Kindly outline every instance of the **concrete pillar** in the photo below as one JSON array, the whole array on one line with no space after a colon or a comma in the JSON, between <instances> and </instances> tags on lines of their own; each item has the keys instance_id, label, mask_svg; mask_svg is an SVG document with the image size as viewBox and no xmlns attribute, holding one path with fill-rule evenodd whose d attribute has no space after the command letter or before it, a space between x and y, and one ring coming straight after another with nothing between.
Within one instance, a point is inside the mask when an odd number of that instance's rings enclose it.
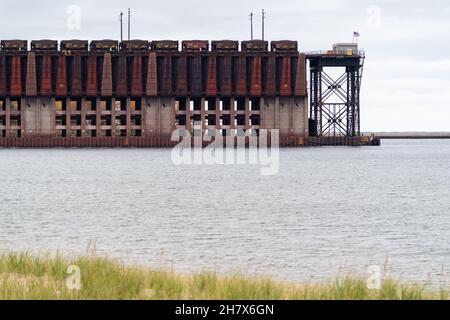
<instances>
[{"instance_id":1,"label":"concrete pillar","mask_svg":"<svg viewBox=\"0 0 450 320\"><path fill-rule=\"evenodd\" d=\"M280 110L280 101L278 95L276 98L275 96L274 113L274 128L280 128L279 114Z\"/></svg>"},{"instance_id":2,"label":"concrete pillar","mask_svg":"<svg viewBox=\"0 0 450 320\"><path fill-rule=\"evenodd\" d=\"M143 138L146 134L146 116L145 107L147 102L145 97L142 97L141 102L141 135Z\"/></svg>"},{"instance_id":3,"label":"concrete pillar","mask_svg":"<svg viewBox=\"0 0 450 320\"><path fill-rule=\"evenodd\" d=\"M200 99L201 119L201 126L204 131L206 123L205 117L206 119L205 114L207 114L207 111L205 109L206 101L205 97L201 97ZM209 104L208 106L208 110L210 108ZM209 110L208 111L209 113Z\"/></svg>"},{"instance_id":4,"label":"concrete pillar","mask_svg":"<svg viewBox=\"0 0 450 320\"><path fill-rule=\"evenodd\" d=\"M189 130L187 131L192 132L191 119L190 102L190 98L186 98L186 130Z\"/></svg>"},{"instance_id":5,"label":"concrete pillar","mask_svg":"<svg viewBox=\"0 0 450 320\"><path fill-rule=\"evenodd\" d=\"M292 120L291 112L292 98L290 97L280 97L279 100L278 124L277 128L278 127L280 130L280 138L282 137L287 138L291 133L292 124L291 120Z\"/></svg>"},{"instance_id":6,"label":"concrete pillar","mask_svg":"<svg viewBox=\"0 0 450 320\"><path fill-rule=\"evenodd\" d=\"M230 99L230 126L233 130L234 129L236 128L235 123L235 113L236 115L235 106L235 99L236 98L232 97Z\"/></svg>"},{"instance_id":7,"label":"concrete pillar","mask_svg":"<svg viewBox=\"0 0 450 320\"><path fill-rule=\"evenodd\" d=\"M250 99L247 97L245 97L245 130L248 130L250 127L249 123L251 122L249 120L250 116Z\"/></svg>"},{"instance_id":8,"label":"concrete pillar","mask_svg":"<svg viewBox=\"0 0 450 320\"><path fill-rule=\"evenodd\" d=\"M170 97L161 97L160 100L159 113L159 117L160 135L165 137L170 136L175 128L175 99Z\"/></svg>"},{"instance_id":9,"label":"concrete pillar","mask_svg":"<svg viewBox=\"0 0 450 320\"><path fill-rule=\"evenodd\" d=\"M81 121L80 125L81 129L81 135L84 136L85 136L86 130L86 102L85 98L81 98Z\"/></svg>"},{"instance_id":10,"label":"concrete pillar","mask_svg":"<svg viewBox=\"0 0 450 320\"><path fill-rule=\"evenodd\" d=\"M302 137L307 136L308 126L308 119L307 100L307 96L303 97L295 97L291 99L293 100L292 107L292 111L291 115L292 119L292 132L295 137Z\"/></svg>"},{"instance_id":11,"label":"concrete pillar","mask_svg":"<svg viewBox=\"0 0 450 320\"><path fill-rule=\"evenodd\" d=\"M222 112L220 109L220 99L216 97L215 104L215 111L216 127L215 125L216 130L222 129L222 127L220 123L221 116Z\"/></svg>"},{"instance_id":12,"label":"concrete pillar","mask_svg":"<svg viewBox=\"0 0 450 320\"><path fill-rule=\"evenodd\" d=\"M21 107L20 114L21 123L20 128L21 132L21 136L23 136L25 132L25 123L24 118L26 105L25 104L26 102L24 97L23 96L20 100Z\"/></svg>"},{"instance_id":13,"label":"concrete pillar","mask_svg":"<svg viewBox=\"0 0 450 320\"><path fill-rule=\"evenodd\" d=\"M114 97L111 100L111 135L112 137L116 136L116 112L115 108L116 100ZM145 108L144 104L143 107L144 108ZM144 125L144 122L143 123Z\"/></svg>"},{"instance_id":14,"label":"concrete pillar","mask_svg":"<svg viewBox=\"0 0 450 320\"><path fill-rule=\"evenodd\" d=\"M69 137L70 137L71 129L71 109L70 107L71 101L69 97L66 100L66 136Z\"/></svg>"},{"instance_id":15,"label":"concrete pillar","mask_svg":"<svg viewBox=\"0 0 450 320\"><path fill-rule=\"evenodd\" d=\"M265 107L265 101L264 97L260 97L260 109L259 111L260 125L259 125L261 129L265 128L265 124L264 119L265 119L264 115L264 111L263 111Z\"/></svg>"},{"instance_id":16,"label":"concrete pillar","mask_svg":"<svg viewBox=\"0 0 450 320\"><path fill-rule=\"evenodd\" d=\"M131 136L131 100L128 96L126 99L126 134L128 137Z\"/></svg>"},{"instance_id":17,"label":"concrete pillar","mask_svg":"<svg viewBox=\"0 0 450 320\"><path fill-rule=\"evenodd\" d=\"M145 114L145 130L147 135L149 135L154 136L158 134L159 130L159 105L158 100L160 99L156 97L148 97L143 111Z\"/></svg>"},{"instance_id":18,"label":"concrete pillar","mask_svg":"<svg viewBox=\"0 0 450 320\"><path fill-rule=\"evenodd\" d=\"M5 124L5 133L6 137L10 137L11 135L10 117L11 115L11 108L10 103L11 105L10 97L6 97L6 99L5 104L6 102L5 111L5 115L6 119Z\"/></svg>"},{"instance_id":19,"label":"concrete pillar","mask_svg":"<svg viewBox=\"0 0 450 320\"><path fill-rule=\"evenodd\" d=\"M96 99L96 127L97 137L101 136L101 110L101 103L100 105L101 100L98 96Z\"/></svg>"}]
</instances>

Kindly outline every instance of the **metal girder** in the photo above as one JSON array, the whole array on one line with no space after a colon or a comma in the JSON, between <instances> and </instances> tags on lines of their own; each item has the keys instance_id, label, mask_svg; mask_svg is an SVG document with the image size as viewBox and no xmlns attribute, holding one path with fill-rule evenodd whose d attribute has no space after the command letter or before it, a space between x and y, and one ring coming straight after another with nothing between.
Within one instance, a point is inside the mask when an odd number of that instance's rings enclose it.
<instances>
[{"instance_id":1,"label":"metal girder","mask_svg":"<svg viewBox=\"0 0 450 320\"><path fill-rule=\"evenodd\" d=\"M351 57L335 60L331 64L325 56L313 57L309 57L310 65L310 136L360 136L360 91L364 58L363 56ZM326 72L327 69L339 67L346 69L343 73L336 76Z\"/></svg>"}]
</instances>

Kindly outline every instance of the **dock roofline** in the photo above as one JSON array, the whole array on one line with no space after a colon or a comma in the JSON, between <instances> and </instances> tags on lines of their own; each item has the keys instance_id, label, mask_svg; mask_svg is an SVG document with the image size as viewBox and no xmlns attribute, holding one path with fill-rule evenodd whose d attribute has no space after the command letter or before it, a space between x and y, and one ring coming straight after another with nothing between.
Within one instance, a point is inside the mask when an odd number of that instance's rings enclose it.
<instances>
[{"instance_id":1,"label":"dock roofline","mask_svg":"<svg viewBox=\"0 0 450 320\"><path fill-rule=\"evenodd\" d=\"M228 39L218 40L202 40L198 39L188 40L153 40L137 39L120 41L112 39L86 40L76 39L60 40L62 41L47 39L30 40L31 46L29 50L27 40L14 39L10 40L1 40L0 45L0 51L59 51L63 52L82 51L94 51L98 52L113 51L191 51L211 52L222 51L236 52L240 51L245 52L268 52L272 51L285 52L291 52L298 51L298 42L291 40L278 40L274 41L258 40L245 40L241 41Z\"/></svg>"}]
</instances>

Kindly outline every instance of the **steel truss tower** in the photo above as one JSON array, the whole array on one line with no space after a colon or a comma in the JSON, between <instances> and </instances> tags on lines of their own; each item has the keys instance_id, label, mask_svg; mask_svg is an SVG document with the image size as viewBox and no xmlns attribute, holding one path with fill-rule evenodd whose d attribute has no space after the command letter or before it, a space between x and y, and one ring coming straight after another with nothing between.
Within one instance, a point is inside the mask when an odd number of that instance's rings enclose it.
<instances>
[{"instance_id":1,"label":"steel truss tower","mask_svg":"<svg viewBox=\"0 0 450 320\"><path fill-rule=\"evenodd\" d=\"M308 54L307 58L310 64L310 113L309 130L310 136L360 136L360 91L364 59L364 52L359 52L356 54L350 55L324 54ZM343 73L335 75L338 70L344 69Z\"/></svg>"}]
</instances>

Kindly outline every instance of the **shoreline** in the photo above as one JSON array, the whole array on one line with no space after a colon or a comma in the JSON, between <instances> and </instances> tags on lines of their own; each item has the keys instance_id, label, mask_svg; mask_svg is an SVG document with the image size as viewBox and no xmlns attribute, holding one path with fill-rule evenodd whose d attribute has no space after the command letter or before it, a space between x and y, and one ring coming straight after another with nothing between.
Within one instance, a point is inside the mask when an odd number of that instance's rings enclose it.
<instances>
[{"instance_id":1,"label":"shoreline","mask_svg":"<svg viewBox=\"0 0 450 320\"><path fill-rule=\"evenodd\" d=\"M147 300L178 300L182 299L205 300L302 300L306 299L321 300L376 300L385 299L389 300L400 299L426 300L433 299L449 299L449 290L444 288L434 289L423 284L407 283L388 278L382 280L379 289L369 289L367 280L364 276L347 275L322 283L298 283L273 280L265 277L249 277L238 274L232 275L220 275L214 272L184 273L154 269L138 265L131 266L118 259L92 255L69 258L61 255L33 255L25 252L21 253L10 252L0 254L0 300L9 299L43 299L48 300L61 299L126 300L130 299Z\"/></svg>"}]
</instances>

